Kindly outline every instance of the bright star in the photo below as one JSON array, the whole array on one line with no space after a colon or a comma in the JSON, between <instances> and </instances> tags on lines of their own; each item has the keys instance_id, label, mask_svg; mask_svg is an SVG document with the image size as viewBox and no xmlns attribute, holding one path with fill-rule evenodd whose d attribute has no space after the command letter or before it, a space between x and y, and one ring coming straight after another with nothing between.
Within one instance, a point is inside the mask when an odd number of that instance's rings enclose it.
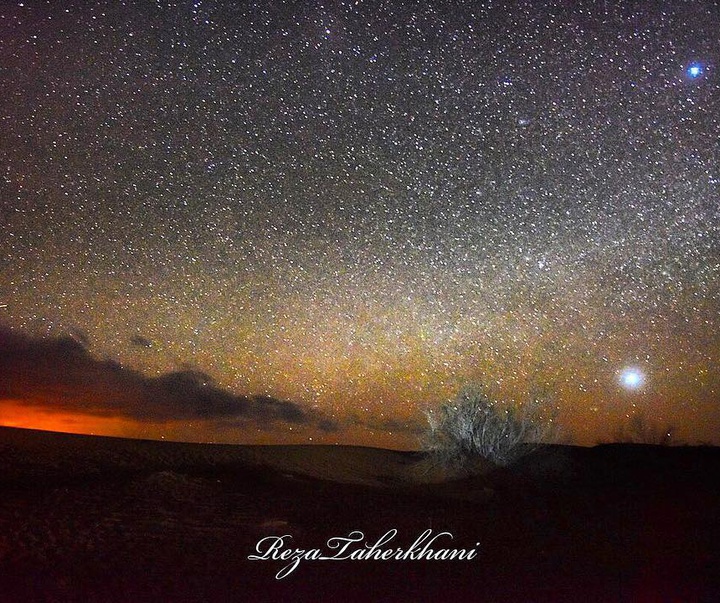
<instances>
[{"instance_id":1,"label":"bright star","mask_svg":"<svg viewBox=\"0 0 720 603\"><path fill-rule=\"evenodd\" d=\"M638 368L625 368L620 375L620 382L626 389L637 389L643 385L645 379L643 374Z\"/></svg>"},{"instance_id":2,"label":"bright star","mask_svg":"<svg viewBox=\"0 0 720 603\"><path fill-rule=\"evenodd\" d=\"M686 69L686 73L688 77L692 79L696 79L703 75L704 67L702 63L696 62L692 62Z\"/></svg>"}]
</instances>

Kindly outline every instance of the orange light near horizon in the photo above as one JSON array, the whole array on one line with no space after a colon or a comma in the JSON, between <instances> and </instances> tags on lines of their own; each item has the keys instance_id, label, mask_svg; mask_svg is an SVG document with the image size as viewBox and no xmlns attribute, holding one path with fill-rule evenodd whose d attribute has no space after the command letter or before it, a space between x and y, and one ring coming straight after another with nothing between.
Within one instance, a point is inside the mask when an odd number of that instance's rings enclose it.
<instances>
[{"instance_id":1,"label":"orange light near horizon","mask_svg":"<svg viewBox=\"0 0 720 603\"><path fill-rule=\"evenodd\" d=\"M334 443L335 434L318 433L300 428L282 433L271 433L253 428L220 429L217 424L200 422L194 423L175 422L161 423L146 423L118 417L99 417L86 414L52 410L39 406L30 405L14 399L0 400L0 426L87 435L119 437L125 438L190 442L209 442L231 444L263 444Z\"/></svg>"},{"instance_id":2,"label":"orange light near horizon","mask_svg":"<svg viewBox=\"0 0 720 603\"><path fill-rule=\"evenodd\" d=\"M51 411L45 408L24 404L16 400L0 400L0 426L42 430L69 433L116 436L122 437L137 430L137 423L120 418L98 417L77 413Z\"/></svg>"}]
</instances>

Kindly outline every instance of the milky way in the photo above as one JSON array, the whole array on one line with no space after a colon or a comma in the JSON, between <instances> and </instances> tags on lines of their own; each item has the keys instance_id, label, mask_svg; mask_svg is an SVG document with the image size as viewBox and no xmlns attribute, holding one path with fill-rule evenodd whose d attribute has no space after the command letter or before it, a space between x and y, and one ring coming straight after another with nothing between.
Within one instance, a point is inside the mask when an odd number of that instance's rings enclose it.
<instances>
[{"instance_id":1,"label":"milky way","mask_svg":"<svg viewBox=\"0 0 720 603\"><path fill-rule=\"evenodd\" d=\"M541 393L554 406L569 439L586 443L609 438L626 417L639 413L673 423L686 440L712 439L720 422L720 10L711 3L472 2L439 4L434 10L411 3L356 2L160 3L17 3L0 8L0 150L4 164L0 193L0 325L40 338L73 336L95 356L154 378L178 370L203 371L219 390L289 401L338 425L334 431L316 432L281 422L233 431L166 424L170 437L250 441L322 441L411 446L425 406L446 399L467 381L479 381L509 403ZM642 375L642 388L623 388L621 373L632 366ZM158 435L140 426L132 435Z\"/></svg>"}]
</instances>

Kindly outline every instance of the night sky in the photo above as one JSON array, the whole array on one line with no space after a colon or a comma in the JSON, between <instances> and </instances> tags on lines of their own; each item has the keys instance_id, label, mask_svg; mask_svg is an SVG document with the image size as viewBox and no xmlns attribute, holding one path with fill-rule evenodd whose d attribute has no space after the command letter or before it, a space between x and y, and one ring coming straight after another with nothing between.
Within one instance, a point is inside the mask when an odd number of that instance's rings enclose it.
<instances>
[{"instance_id":1,"label":"night sky","mask_svg":"<svg viewBox=\"0 0 720 603\"><path fill-rule=\"evenodd\" d=\"M246 443L326 442L413 448L425 408L449 398L466 382L479 382L510 405L540 394L555 409L566 440L585 445L612 439L632 415L674 429L678 442L720 441L720 9L712 2L443 2L355 2L14 2L0 8L0 424L139 437Z\"/></svg>"}]
</instances>

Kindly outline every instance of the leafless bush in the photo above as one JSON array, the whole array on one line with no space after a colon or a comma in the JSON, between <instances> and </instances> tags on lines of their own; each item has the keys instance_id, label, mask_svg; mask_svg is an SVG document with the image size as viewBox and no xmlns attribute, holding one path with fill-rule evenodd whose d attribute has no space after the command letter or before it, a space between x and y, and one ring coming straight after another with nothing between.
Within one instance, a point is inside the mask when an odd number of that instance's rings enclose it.
<instances>
[{"instance_id":1,"label":"leafless bush","mask_svg":"<svg viewBox=\"0 0 720 603\"><path fill-rule=\"evenodd\" d=\"M540 400L534 399L520 407L509 406L493 399L479 385L471 385L462 389L454 400L443 404L437 409L431 409L426 412L428 424L423 443L425 449L443 465L454 468L468 468L479 458L489 460L498 465L507 466L534 450L541 442L546 441L555 434L554 416L543 413L545 406Z\"/></svg>"},{"instance_id":2,"label":"leafless bush","mask_svg":"<svg viewBox=\"0 0 720 603\"><path fill-rule=\"evenodd\" d=\"M669 425L663 428L649 420L644 414L640 413L632 416L626 426L619 431L616 437L617 441L638 444L643 444L663 446L670 446L673 442L673 427Z\"/></svg>"}]
</instances>

